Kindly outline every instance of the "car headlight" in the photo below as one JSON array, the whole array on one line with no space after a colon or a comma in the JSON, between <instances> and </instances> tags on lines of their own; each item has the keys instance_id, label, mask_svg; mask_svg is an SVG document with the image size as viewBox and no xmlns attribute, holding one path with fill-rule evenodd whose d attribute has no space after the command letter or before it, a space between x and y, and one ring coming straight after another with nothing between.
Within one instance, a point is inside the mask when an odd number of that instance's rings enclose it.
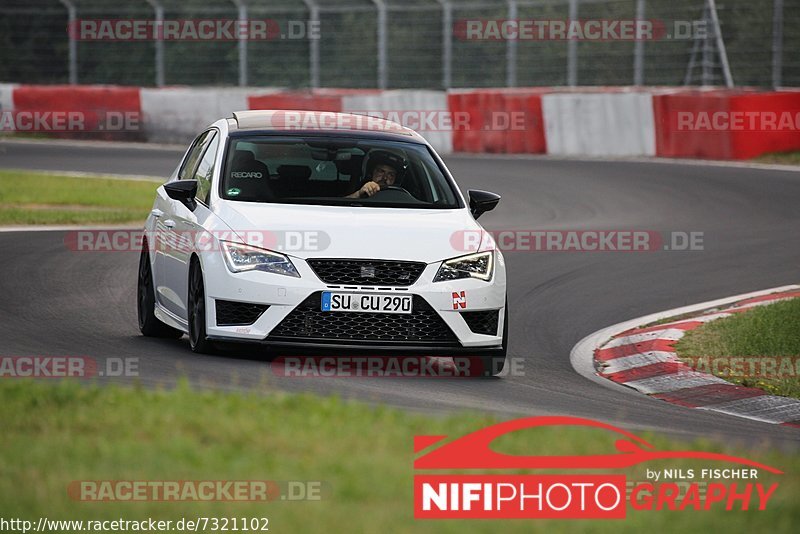
<instances>
[{"instance_id":1,"label":"car headlight","mask_svg":"<svg viewBox=\"0 0 800 534\"><path fill-rule=\"evenodd\" d=\"M288 256L279 253L243 244L221 241L224 258L228 267L231 272L240 272L256 270L294 277L301 277Z\"/></svg>"},{"instance_id":2,"label":"car headlight","mask_svg":"<svg viewBox=\"0 0 800 534\"><path fill-rule=\"evenodd\" d=\"M468 278L475 278L487 281L491 280L493 273L494 254L492 250L485 252L481 252L455 258L443 262L433 281L436 282Z\"/></svg>"}]
</instances>

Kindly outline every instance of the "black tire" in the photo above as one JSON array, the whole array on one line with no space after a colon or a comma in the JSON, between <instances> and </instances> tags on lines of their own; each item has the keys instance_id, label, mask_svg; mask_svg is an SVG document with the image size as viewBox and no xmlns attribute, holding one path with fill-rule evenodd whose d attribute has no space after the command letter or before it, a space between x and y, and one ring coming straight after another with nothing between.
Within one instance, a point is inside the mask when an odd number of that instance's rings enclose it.
<instances>
[{"instance_id":1,"label":"black tire","mask_svg":"<svg viewBox=\"0 0 800 534\"><path fill-rule=\"evenodd\" d=\"M190 347L193 352L204 354L212 354L214 351L213 343L207 339L206 328L206 319L205 290L202 269L198 260L193 259L190 267L188 297L188 312L189 334Z\"/></svg>"},{"instance_id":2,"label":"black tire","mask_svg":"<svg viewBox=\"0 0 800 534\"><path fill-rule=\"evenodd\" d=\"M177 339L183 336L183 332L167 325L160 321L154 314L155 300L153 281L147 242L145 240L140 256L137 285L137 313L139 329L144 336Z\"/></svg>"}]
</instances>

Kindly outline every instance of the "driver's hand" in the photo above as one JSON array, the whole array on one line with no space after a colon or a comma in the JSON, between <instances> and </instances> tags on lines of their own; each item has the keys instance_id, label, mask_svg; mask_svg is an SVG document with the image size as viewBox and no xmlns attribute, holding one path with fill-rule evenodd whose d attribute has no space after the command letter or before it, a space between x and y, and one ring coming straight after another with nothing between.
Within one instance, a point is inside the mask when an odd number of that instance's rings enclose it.
<instances>
[{"instance_id":1,"label":"driver's hand","mask_svg":"<svg viewBox=\"0 0 800 534\"><path fill-rule=\"evenodd\" d=\"M359 195L363 197L363 196L370 197L380 191L380 187L375 181L371 181L366 183L361 187L359 191Z\"/></svg>"}]
</instances>

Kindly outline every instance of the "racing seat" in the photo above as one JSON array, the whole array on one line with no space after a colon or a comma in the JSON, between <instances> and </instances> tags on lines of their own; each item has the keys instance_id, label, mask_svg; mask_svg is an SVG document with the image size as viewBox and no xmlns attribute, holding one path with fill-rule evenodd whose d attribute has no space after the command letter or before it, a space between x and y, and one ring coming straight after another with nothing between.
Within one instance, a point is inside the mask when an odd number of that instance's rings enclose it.
<instances>
[{"instance_id":1,"label":"racing seat","mask_svg":"<svg viewBox=\"0 0 800 534\"><path fill-rule=\"evenodd\" d=\"M346 160L337 160L335 163L339 175L339 179L336 191L334 195L339 197L347 195L360 188L362 179L361 172L364 156L354 156Z\"/></svg>"},{"instance_id":2,"label":"racing seat","mask_svg":"<svg viewBox=\"0 0 800 534\"><path fill-rule=\"evenodd\" d=\"M255 159L254 152L247 150L236 150L234 153L228 183L228 194L234 200L259 201L267 201L275 198L269 184L270 174L267 165ZM232 189L239 189L238 194L234 195L229 194Z\"/></svg>"}]
</instances>

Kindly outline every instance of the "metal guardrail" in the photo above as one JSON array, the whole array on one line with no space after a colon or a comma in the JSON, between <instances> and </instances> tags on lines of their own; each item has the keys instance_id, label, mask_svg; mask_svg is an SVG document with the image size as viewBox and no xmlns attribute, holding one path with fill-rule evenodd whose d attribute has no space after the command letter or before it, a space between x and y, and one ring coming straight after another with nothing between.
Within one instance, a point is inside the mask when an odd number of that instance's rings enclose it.
<instances>
[{"instance_id":1,"label":"metal guardrail","mask_svg":"<svg viewBox=\"0 0 800 534\"><path fill-rule=\"evenodd\" d=\"M221 85L298 87L427 88L606 85L727 85L773 87L800 85L800 0L389 0L4 0L0 8L0 81L36 83L101 83L152 86L175 85ZM281 31L268 39L174 40L153 38L109 40L77 38L66 29L86 20L191 21L218 20L265 20ZM465 38L464 25L527 21L568 24L572 21L637 21L651 21L671 36L652 39L581 39ZM292 23L307 30L296 38L284 34ZM690 29L692 34L677 38L676 29Z\"/></svg>"}]
</instances>

